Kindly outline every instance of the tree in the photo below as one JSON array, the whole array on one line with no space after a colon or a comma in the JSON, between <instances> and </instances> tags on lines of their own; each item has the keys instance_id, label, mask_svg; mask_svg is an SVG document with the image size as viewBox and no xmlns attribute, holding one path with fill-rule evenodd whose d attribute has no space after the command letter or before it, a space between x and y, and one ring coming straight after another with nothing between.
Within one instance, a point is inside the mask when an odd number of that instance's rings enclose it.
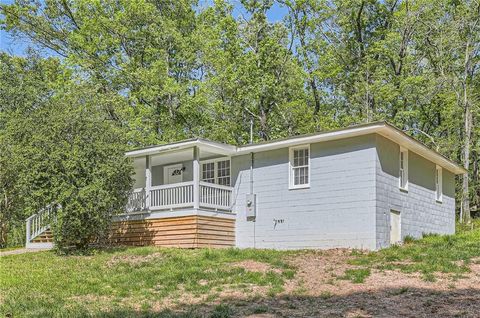
<instances>
[{"instance_id":1,"label":"tree","mask_svg":"<svg viewBox=\"0 0 480 318\"><path fill-rule=\"evenodd\" d=\"M30 55L26 58L12 57L0 52L0 110L0 222L1 226L0 233L0 246L4 247L7 243L7 235L12 229L24 226L24 221L29 212L24 209L25 198L22 194L22 189L19 182L19 173L24 169L28 169L28 164L17 154L22 152L22 146L10 135L11 129L21 130L23 126L17 126L18 119L29 115L37 109L41 108L54 92L53 84L61 77L62 72L58 59L40 59L34 55ZM21 244L24 238L21 230L20 235L13 237L12 244Z\"/></svg>"},{"instance_id":2,"label":"tree","mask_svg":"<svg viewBox=\"0 0 480 318\"><path fill-rule=\"evenodd\" d=\"M254 140L264 140L378 120L388 120L411 135L463 164L470 172L457 183L462 220L469 217L469 206L480 205L479 146L479 44L479 0L458 1L408 0L244 0L237 2L218 0L205 9L192 0L122 0L118 1L58 0L47 1L17 0L13 4L0 6L3 16L2 27L12 34L28 38L36 46L63 57L61 64L95 89L94 94L108 98L111 102L102 104L102 111L124 131L128 147L148 145L197 136L238 144L248 143L250 121L254 120ZM282 22L272 22L267 19L271 8L280 5L289 10Z\"/></svg>"},{"instance_id":3,"label":"tree","mask_svg":"<svg viewBox=\"0 0 480 318\"><path fill-rule=\"evenodd\" d=\"M254 140L265 140L311 131L313 111L308 108L303 90L303 73L299 64L292 58L288 30L281 24L268 22L266 13L272 4L271 1L244 1L245 13L238 22L231 15L232 7L219 0L215 5L201 14L199 31L206 35L206 44L202 49L205 54L201 61L205 71L205 84L200 92L204 99L209 101L216 125L220 123L222 130L228 130L229 141L237 143L248 143L250 119L254 121Z\"/></svg>"},{"instance_id":4,"label":"tree","mask_svg":"<svg viewBox=\"0 0 480 318\"><path fill-rule=\"evenodd\" d=\"M1 177L3 198L2 203L2 225L17 220L23 221L26 215L30 215L49 204L60 204L61 208L55 218L51 220L56 248L63 249L71 247L84 248L93 240L98 239L105 235L113 215L123 210L131 185L132 164L124 157L125 141L119 127L105 115L104 108L111 100L106 94L98 94L98 88L82 83L80 79L70 78L69 72L53 66L48 67L50 62L58 66L58 62L41 60L36 61L34 57L29 58L29 64L24 61L8 61L8 57L3 56L6 62L18 67L13 67L22 77L30 73L34 75L44 74L32 72L28 67L38 66L37 71L56 72L53 82L45 81L45 85L51 87L50 94L42 93L40 97L29 95L18 104L14 102L2 111L0 147L1 151L0 162L2 169ZM17 97L10 90L6 96Z\"/></svg>"},{"instance_id":5,"label":"tree","mask_svg":"<svg viewBox=\"0 0 480 318\"><path fill-rule=\"evenodd\" d=\"M425 36L426 41L425 50L428 54L429 60L435 71L435 75L442 79L448 85L447 89L452 95L456 105L452 112L452 117L448 118L449 122L456 123L456 140L461 148L456 145L454 151L456 151L463 163L464 168L470 172L463 175L461 189L461 203L460 222L470 222L470 199L478 201L478 193L480 189L475 190L469 180L473 180L473 185L478 187L478 176L470 165L472 158L478 158L478 153L475 149L479 139L478 130L474 131L474 123L479 122L480 104L480 96L477 91L480 79L480 1L468 1L457 2L446 1L438 3L433 7L435 21L429 21Z\"/></svg>"}]
</instances>

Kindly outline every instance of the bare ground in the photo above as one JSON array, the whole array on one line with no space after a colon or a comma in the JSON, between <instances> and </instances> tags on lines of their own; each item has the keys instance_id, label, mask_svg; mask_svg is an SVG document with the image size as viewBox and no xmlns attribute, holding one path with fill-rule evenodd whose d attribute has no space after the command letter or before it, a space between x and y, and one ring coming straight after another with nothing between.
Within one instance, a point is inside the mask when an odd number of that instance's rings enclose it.
<instances>
[{"instance_id":1,"label":"bare ground","mask_svg":"<svg viewBox=\"0 0 480 318\"><path fill-rule=\"evenodd\" d=\"M424 281L418 273L408 274L397 271L380 271L374 270L364 283L356 284L349 281L337 279L347 270L356 267L348 264L351 251L339 249L327 251L309 252L290 258L290 262L298 269L295 278L286 282L284 292L274 297L269 297L266 288L252 287L249 292L241 292L227 289L217 296L215 300L209 302L207 298L198 298L194 299L187 297L168 303L167 308L178 314L186 311L190 306L194 306L196 312L210 313L217 304L226 304L232 309L233 317L480 317L480 264L473 262L470 266L471 271L460 278L455 278L446 274L437 274L435 283ZM269 265L256 262L241 262L234 266L242 266L248 270L265 272L271 269ZM164 301L163 306L156 306L157 310L166 308Z\"/></svg>"},{"instance_id":2,"label":"bare ground","mask_svg":"<svg viewBox=\"0 0 480 318\"><path fill-rule=\"evenodd\" d=\"M240 289L236 286L223 286L222 290L212 295L195 296L185 292L180 292L176 296L150 304L149 314L153 316L164 314L169 317L189 313L209 317L218 305L227 305L230 317L346 317L350 318L357 317L480 317L480 259L474 259L469 266L471 272L456 278L452 275L437 273L435 282L426 282L419 273L408 274L397 271L379 271L374 269L364 283L353 283L348 280L339 279L347 269L356 269L347 262L352 258L350 250L337 249L326 251L310 251L292 256L288 262L297 269L297 273L293 279L286 281L283 292L273 297L269 296L268 287L250 285ZM270 271L278 273L282 270L265 263L250 260L232 264L232 266L241 267L248 271L266 273ZM119 311L111 312L106 310L106 317L135 316L144 311L139 303L131 312ZM132 265L146 261L140 257L134 259L114 258L112 262L126 262ZM74 299L80 302L88 302L90 299ZM160 256L154 253L148 258L155 258ZM124 303L133 304L129 299L124 299Z\"/></svg>"},{"instance_id":3,"label":"bare ground","mask_svg":"<svg viewBox=\"0 0 480 318\"><path fill-rule=\"evenodd\" d=\"M17 249L10 250L4 251L0 251L0 258L1 256L14 255L28 253L46 251L44 250L49 250L48 248L46 249L31 249L23 248L19 248Z\"/></svg>"}]
</instances>

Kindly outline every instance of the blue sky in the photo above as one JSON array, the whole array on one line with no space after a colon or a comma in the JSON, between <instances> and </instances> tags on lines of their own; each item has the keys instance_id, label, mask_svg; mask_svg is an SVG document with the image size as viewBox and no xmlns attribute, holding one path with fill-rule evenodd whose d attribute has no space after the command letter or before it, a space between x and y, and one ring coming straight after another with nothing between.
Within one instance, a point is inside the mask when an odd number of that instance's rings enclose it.
<instances>
[{"instance_id":1,"label":"blue sky","mask_svg":"<svg viewBox=\"0 0 480 318\"><path fill-rule=\"evenodd\" d=\"M12 54L20 54L25 50L26 46L25 44L17 40L15 40L6 32L2 30L0 30L0 51L5 51ZM0 0L1 5L2 4L9 4L13 2L13 0Z\"/></svg>"},{"instance_id":2,"label":"blue sky","mask_svg":"<svg viewBox=\"0 0 480 318\"><path fill-rule=\"evenodd\" d=\"M25 51L31 43L26 39L18 39L13 37L5 31L0 30L0 51L7 52L14 55L24 55ZM287 12L287 9L281 6L276 2L267 14L269 21L274 22L282 20L282 19ZM231 2L235 5L234 14L236 16L240 15L243 11L239 0L234 0ZM13 2L15 0L0 0L0 4L8 4ZM212 0L204 0L207 5Z\"/></svg>"}]
</instances>

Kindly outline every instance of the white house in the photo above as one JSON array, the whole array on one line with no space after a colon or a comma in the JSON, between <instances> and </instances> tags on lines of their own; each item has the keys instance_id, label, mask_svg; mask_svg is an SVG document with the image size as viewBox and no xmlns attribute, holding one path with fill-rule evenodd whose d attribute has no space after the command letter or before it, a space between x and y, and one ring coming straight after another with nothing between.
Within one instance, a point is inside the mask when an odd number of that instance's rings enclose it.
<instances>
[{"instance_id":1,"label":"white house","mask_svg":"<svg viewBox=\"0 0 480 318\"><path fill-rule=\"evenodd\" d=\"M466 173L463 168L422 144L388 123L378 122L331 131L242 146L234 146L197 138L174 143L134 150L125 154L132 159L135 170L135 185L126 210L115 218L111 236L112 241L119 244L188 247L223 247L227 246L285 249L353 247L374 250L399 242L406 236L420 237L425 233L452 234L455 230L455 175ZM40 230L30 227L30 246Z\"/></svg>"}]
</instances>

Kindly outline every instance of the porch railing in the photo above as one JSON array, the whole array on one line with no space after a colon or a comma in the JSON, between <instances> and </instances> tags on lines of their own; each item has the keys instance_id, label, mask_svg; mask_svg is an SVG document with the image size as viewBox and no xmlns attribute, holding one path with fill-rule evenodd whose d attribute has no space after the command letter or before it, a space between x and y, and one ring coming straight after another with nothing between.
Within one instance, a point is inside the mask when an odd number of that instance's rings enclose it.
<instances>
[{"instance_id":1,"label":"porch railing","mask_svg":"<svg viewBox=\"0 0 480 318\"><path fill-rule=\"evenodd\" d=\"M200 206L209 208L218 209L216 208L225 209L231 209L231 201L232 187L225 186L204 182L200 182Z\"/></svg>"},{"instance_id":2,"label":"porch railing","mask_svg":"<svg viewBox=\"0 0 480 318\"><path fill-rule=\"evenodd\" d=\"M184 182L174 184L151 187L148 195L143 188L133 190L129 198L127 206L127 212L143 211L147 209L147 205L148 199L150 204L150 210L164 210L182 208L192 208L194 205L194 186L193 182ZM232 206L232 188L227 186L220 185L204 182L199 182L199 206L204 208L220 210L230 211Z\"/></svg>"},{"instance_id":3,"label":"porch railing","mask_svg":"<svg viewBox=\"0 0 480 318\"><path fill-rule=\"evenodd\" d=\"M160 208L165 209L171 209L175 208L188 207L193 204L193 182L184 182L175 184L158 186L152 187L150 192L151 196L151 203L150 205L151 209L156 209Z\"/></svg>"},{"instance_id":4,"label":"porch railing","mask_svg":"<svg viewBox=\"0 0 480 318\"><path fill-rule=\"evenodd\" d=\"M26 242L28 243L44 232L49 228L50 224L51 218L55 216L56 210L61 207L55 204L51 204L40 210L35 214L31 215L30 217L26 219Z\"/></svg>"},{"instance_id":5,"label":"porch railing","mask_svg":"<svg viewBox=\"0 0 480 318\"><path fill-rule=\"evenodd\" d=\"M145 210L146 206L146 192L144 188L137 188L139 189L134 189L130 196L129 196L126 208L127 212L132 212L141 211Z\"/></svg>"}]
</instances>

